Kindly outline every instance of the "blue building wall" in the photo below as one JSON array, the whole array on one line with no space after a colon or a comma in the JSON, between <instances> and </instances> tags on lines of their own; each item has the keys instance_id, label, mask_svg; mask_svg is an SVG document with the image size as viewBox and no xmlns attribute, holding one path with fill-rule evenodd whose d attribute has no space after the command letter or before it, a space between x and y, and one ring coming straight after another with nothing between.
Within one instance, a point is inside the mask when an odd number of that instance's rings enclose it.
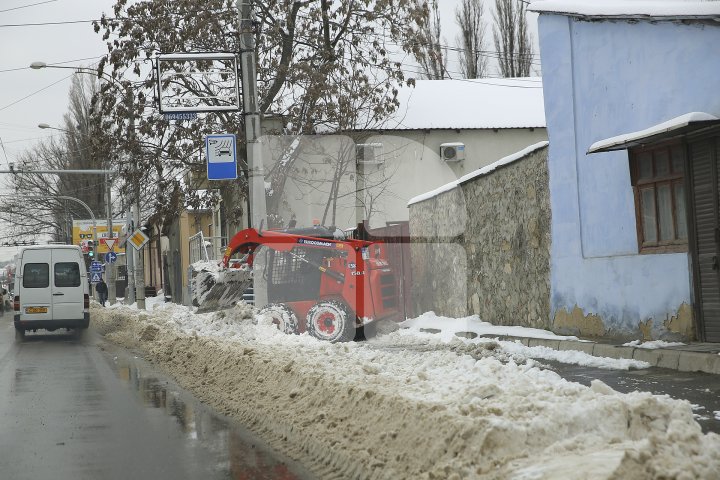
<instances>
[{"instance_id":1,"label":"blue building wall","mask_svg":"<svg viewBox=\"0 0 720 480\"><path fill-rule=\"evenodd\" d=\"M545 107L550 144L549 161L552 221L551 274L551 318L556 319L559 311L569 312L578 306L584 315L596 315L602 322L607 337L638 337L640 323L651 320L653 338L670 337L664 322L676 315L681 306L691 304L691 278L688 254L638 255L635 210L626 151L586 155L588 147L597 140L643 129L691 111L701 111L720 116L720 26L663 22L605 20L590 22L554 14L541 14L538 21L543 73Z\"/></svg>"}]
</instances>

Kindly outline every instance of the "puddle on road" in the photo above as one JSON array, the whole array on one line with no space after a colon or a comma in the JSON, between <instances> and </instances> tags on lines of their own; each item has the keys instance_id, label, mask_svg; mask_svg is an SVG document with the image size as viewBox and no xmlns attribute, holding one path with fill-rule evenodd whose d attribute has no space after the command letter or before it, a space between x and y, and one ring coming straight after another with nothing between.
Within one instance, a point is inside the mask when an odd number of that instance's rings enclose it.
<instances>
[{"instance_id":1,"label":"puddle on road","mask_svg":"<svg viewBox=\"0 0 720 480\"><path fill-rule=\"evenodd\" d=\"M174 418L188 442L201 444L220 470L224 470L228 478L242 480L303 480L312 478L298 463L281 459L267 447L261 445L260 441L254 435L227 418L217 415L208 407L164 378L158 377L151 367L142 360L124 355L120 352L114 352L111 364L119 377L135 392L146 407L159 410Z\"/></svg>"}]
</instances>

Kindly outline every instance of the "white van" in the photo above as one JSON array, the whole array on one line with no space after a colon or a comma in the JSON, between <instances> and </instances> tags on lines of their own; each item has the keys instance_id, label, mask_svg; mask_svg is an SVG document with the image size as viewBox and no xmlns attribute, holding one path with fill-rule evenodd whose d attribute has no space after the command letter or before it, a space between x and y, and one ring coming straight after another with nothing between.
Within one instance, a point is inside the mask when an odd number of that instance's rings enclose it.
<instances>
[{"instance_id":1,"label":"white van","mask_svg":"<svg viewBox=\"0 0 720 480\"><path fill-rule=\"evenodd\" d=\"M36 331L41 328L52 331L60 328L74 329L80 333L89 326L89 289L85 263L80 247L71 245L46 245L27 247L20 252L16 265L16 276L14 288L14 323L17 334L21 337L29 330Z\"/></svg>"}]
</instances>

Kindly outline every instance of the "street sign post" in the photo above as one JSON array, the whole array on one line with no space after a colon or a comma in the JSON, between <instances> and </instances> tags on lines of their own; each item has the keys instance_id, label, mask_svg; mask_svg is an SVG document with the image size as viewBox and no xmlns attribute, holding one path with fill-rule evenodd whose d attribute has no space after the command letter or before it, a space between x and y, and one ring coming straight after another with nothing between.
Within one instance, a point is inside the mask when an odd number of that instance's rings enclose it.
<instances>
[{"instance_id":1,"label":"street sign post","mask_svg":"<svg viewBox=\"0 0 720 480\"><path fill-rule=\"evenodd\" d=\"M105 262L108 263L114 263L117 259L117 255L116 253L111 251L105 254Z\"/></svg>"},{"instance_id":2,"label":"street sign post","mask_svg":"<svg viewBox=\"0 0 720 480\"><path fill-rule=\"evenodd\" d=\"M103 268L102 262L98 261L92 261L90 265L90 271L93 272L102 272Z\"/></svg>"},{"instance_id":3,"label":"street sign post","mask_svg":"<svg viewBox=\"0 0 720 480\"><path fill-rule=\"evenodd\" d=\"M118 238L101 238L100 240L101 244L107 245L106 246L109 252L113 252L114 247L117 242Z\"/></svg>"},{"instance_id":4,"label":"street sign post","mask_svg":"<svg viewBox=\"0 0 720 480\"><path fill-rule=\"evenodd\" d=\"M96 284L94 283L99 283L101 279L101 274L97 272L95 272L91 274L91 283Z\"/></svg>"},{"instance_id":5,"label":"street sign post","mask_svg":"<svg viewBox=\"0 0 720 480\"><path fill-rule=\"evenodd\" d=\"M233 134L225 134L221 135L209 135L205 137L207 165L208 180L220 180L237 179L237 173L236 136Z\"/></svg>"}]
</instances>

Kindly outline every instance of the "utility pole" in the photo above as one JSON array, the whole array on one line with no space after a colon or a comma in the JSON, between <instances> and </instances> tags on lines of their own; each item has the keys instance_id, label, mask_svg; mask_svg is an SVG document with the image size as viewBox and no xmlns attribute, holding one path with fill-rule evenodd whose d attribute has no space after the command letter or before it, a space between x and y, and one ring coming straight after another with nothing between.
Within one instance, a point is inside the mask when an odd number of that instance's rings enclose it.
<instances>
[{"instance_id":1,"label":"utility pole","mask_svg":"<svg viewBox=\"0 0 720 480\"><path fill-rule=\"evenodd\" d=\"M116 283L116 270L114 262L106 262L106 278L108 289L108 301L110 305L114 304L117 300ZM114 238L113 225L112 196L110 180L110 176L106 174L107 218L108 238L112 239ZM112 249L108 249L109 252L112 252Z\"/></svg>"},{"instance_id":2,"label":"utility pole","mask_svg":"<svg viewBox=\"0 0 720 480\"><path fill-rule=\"evenodd\" d=\"M126 268L127 290L126 304L132 305L131 304L135 303L135 276L134 265L135 249L126 241L125 245L126 259ZM126 236L128 239L134 230L133 223L132 206L128 212L126 223Z\"/></svg>"},{"instance_id":3,"label":"utility pole","mask_svg":"<svg viewBox=\"0 0 720 480\"><path fill-rule=\"evenodd\" d=\"M267 224L266 199L264 180L264 171L259 140L261 133L261 118L258 105L257 90L257 77L254 28L253 0L237 0L237 7L239 12L240 56L246 150L246 159L248 167L248 181L250 208L248 215L248 227L262 228L263 223ZM256 304L263 305L267 304L267 291L256 283L256 278L253 282L253 288Z\"/></svg>"},{"instance_id":4,"label":"utility pole","mask_svg":"<svg viewBox=\"0 0 720 480\"><path fill-rule=\"evenodd\" d=\"M259 139L261 135L261 117L258 105L257 90L257 77L254 28L253 0L237 0L237 8L239 12L240 56L246 149L246 158L248 166L249 194L251 201L251 209L248 220L248 226L260 227L261 222L266 221L266 202L264 180L264 172Z\"/></svg>"},{"instance_id":5,"label":"utility pole","mask_svg":"<svg viewBox=\"0 0 720 480\"><path fill-rule=\"evenodd\" d=\"M138 250L136 258L137 262L134 262L135 272L135 300L139 309L146 309L145 294L144 261L144 246ZM140 172L136 162L137 158L133 158L133 163L135 171L134 186L134 204L133 208L134 212L133 218L134 224L134 228L141 228L141 220L140 191L139 176ZM136 139L134 113L132 109L134 104L133 92L131 86L127 84L125 93L128 110L130 113L128 134L131 139L133 156L137 155L136 148ZM132 231L128 231L128 235L132 235Z\"/></svg>"}]
</instances>

